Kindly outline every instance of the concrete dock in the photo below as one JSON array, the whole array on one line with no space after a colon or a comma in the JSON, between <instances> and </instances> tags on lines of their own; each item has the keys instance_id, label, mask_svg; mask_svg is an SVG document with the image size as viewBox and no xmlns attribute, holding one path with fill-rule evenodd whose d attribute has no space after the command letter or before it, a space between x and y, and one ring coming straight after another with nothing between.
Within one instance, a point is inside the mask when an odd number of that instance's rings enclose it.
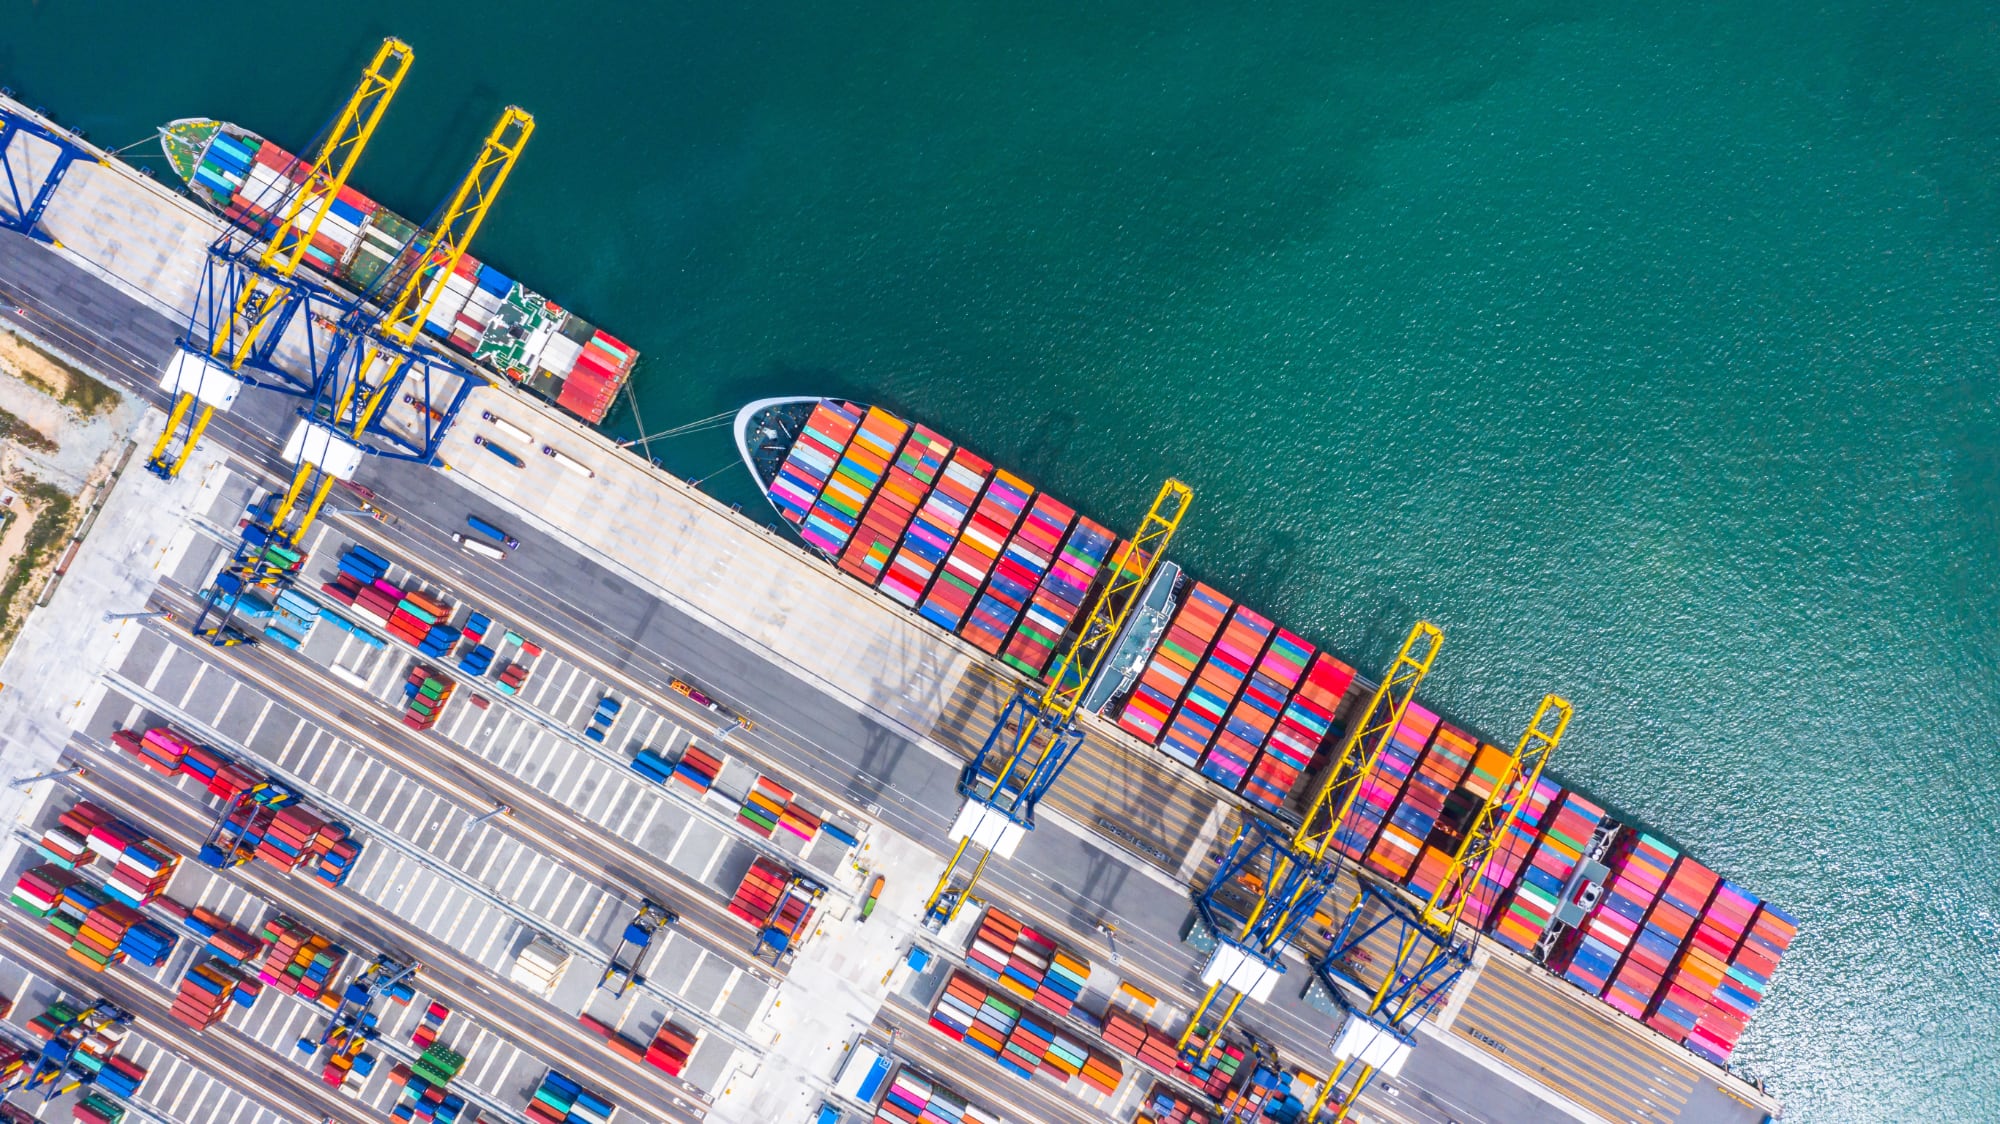
<instances>
[{"instance_id":1,"label":"concrete dock","mask_svg":"<svg viewBox=\"0 0 2000 1124\"><path fill-rule=\"evenodd\" d=\"M246 500L290 475L278 453L295 401L253 390L215 424L193 466L171 484L128 470L109 497L120 517L88 540L71 579L5 665L0 723L12 776L87 760L89 775L8 793L0 813L32 832L80 796L122 810L177 845L199 844L203 807L104 747L113 730L166 721L274 771L367 829L370 864L338 895L258 874L190 871L188 892L233 917L286 908L336 926L349 940L424 958L424 988L461 1012L483 1063L468 1087L516 1109L548 1066L603 1084L641 1118L803 1121L855 1035L895 1032L909 1059L1012 1119L1128 1119L1154 1077L1129 1058L1119 1093L1099 1102L1039 1079L1029 1087L924 1027L923 1010L885 982L905 949L920 943L948 962L964 953L917 930L923 896L942 867L957 775L1019 676L852 582L789 542L555 410L505 385L474 389L435 466L372 458L362 475L391 521L328 514L306 541L313 575L357 543L394 561L403 578L539 640L531 690L479 710L462 706L423 736L398 726L393 708L410 653L327 638L302 648L213 648L158 620L76 635L66 622L96 619L106 604L153 604L193 614ZM988 870L982 895L1091 953L1093 995L1128 983L1158 998L1154 1024L1174 1032L1199 994L1199 957L1179 939L1192 885L1241 812L1230 797L1103 723L1097 723L1015 859ZM1372 1085L1359 1118L1402 1121L1759 1121L1776 1102L1490 944L1402 1076ZM149 400L221 221L116 161L73 167L44 216L53 246L0 232L0 315ZM769 774L863 842L778 856L829 885L819 934L782 970L748 956L749 931L721 908L750 862L770 848L700 801L680 801L621 766L635 746L677 751L692 740L722 753L742 777ZM268 1091L314 1080L284 1048L298 1018L273 1005L223 1048L180 1047L201 1070L198 1096L234 1106L201 1119L302 1119L295 1104L349 1104L322 1092L290 1102ZM639 898L673 901L683 916L645 989L611 1006L586 987ZM1324 1073L1332 1023L1287 987L1236 1022L1278 1048L1289 1066ZM594 1048L574 1018L600 1009L637 1035L666 1023L700 1031L702 1044L678 1078ZM0 928L0 986L91 992L117 976L81 978L29 924ZM533 935L571 947L580 973L547 1002L516 990L505 969ZM536 455L517 468L473 445L492 413L588 467L587 477ZM503 564L464 553L446 535L470 512L504 523L523 543ZM733 732L668 688L674 676L698 682L757 725ZM889 872L891 890L866 928L854 918L862 869ZM119 981L138 1010L159 1009L173 972ZM582 737L591 705L608 695L624 702L610 739ZM3 155L19 176L33 177L49 155L23 141ZM360 1092L376 1112L394 1099L380 1080ZM1111 966L1098 924L1117 926L1120 963ZM471 820L503 802L514 813L489 828ZM8 876L31 863L17 838ZM172 1042L156 1017L147 1034Z\"/></svg>"}]
</instances>

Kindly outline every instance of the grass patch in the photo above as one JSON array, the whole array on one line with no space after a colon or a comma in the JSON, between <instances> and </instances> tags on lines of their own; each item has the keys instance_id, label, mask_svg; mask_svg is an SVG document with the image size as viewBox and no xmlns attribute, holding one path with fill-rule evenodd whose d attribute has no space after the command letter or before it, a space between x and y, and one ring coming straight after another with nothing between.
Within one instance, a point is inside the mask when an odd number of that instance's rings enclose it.
<instances>
[{"instance_id":1,"label":"grass patch","mask_svg":"<svg viewBox=\"0 0 2000 1124\"><path fill-rule=\"evenodd\" d=\"M118 391L36 344L13 333L9 333L21 347L39 356L63 374L67 386L60 393L53 387L25 372L21 372L22 379L56 398L85 418L107 412L118 404L122 397Z\"/></svg>"},{"instance_id":2,"label":"grass patch","mask_svg":"<svg viewBox=\"0 0 2000 1124\"><path fill-rule=\"evenodd\" d=\"M59 488L42 481L25 481L17 487L17 492L35 507L34 524L27 533L22 552L0 585L0 636L10 640L16 627L14 619L16 604L31 577L48 562L70 533L75 501Z\"/></svg>"},{"instance_id":3,"label":"grass patch","mask_svg":"<svg viewBox=\"0 0 2000 1124\"><path fill-rule=\"evenodd\" d=\"M11 442L44 453L53 454L59 451L59 445L41 432L4 408L0 408L0 440Z\"/></svg>"}]
</instances>

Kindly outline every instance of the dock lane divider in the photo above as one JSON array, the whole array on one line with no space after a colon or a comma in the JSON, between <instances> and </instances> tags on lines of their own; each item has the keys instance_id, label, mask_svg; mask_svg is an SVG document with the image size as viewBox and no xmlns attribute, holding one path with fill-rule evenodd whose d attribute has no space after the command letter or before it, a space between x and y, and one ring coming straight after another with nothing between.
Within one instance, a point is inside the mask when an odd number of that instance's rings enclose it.
<instances>
[{"instance_id":1,"label":"dock lane divider","mask_svg":"<svg viewBox=\"0 0 2000 1124\"><path fill-rule=\"evenodd\" d=\"M108 685L213 745L257 765L296 791L313 793L317 802L349 824L435 872L458 888L510 916L531 932L542 935L588 960L604 960L609 954L561 930L552 930L548 924L457 869L446 864L367 815L304 782L301 777L114 670L101 677ZM638 988L755 1057L763 1056L764 1046L705 1012L690 1007L680 997L670 994L649 979L637 984Z\"/></svg>"}]
</instances>

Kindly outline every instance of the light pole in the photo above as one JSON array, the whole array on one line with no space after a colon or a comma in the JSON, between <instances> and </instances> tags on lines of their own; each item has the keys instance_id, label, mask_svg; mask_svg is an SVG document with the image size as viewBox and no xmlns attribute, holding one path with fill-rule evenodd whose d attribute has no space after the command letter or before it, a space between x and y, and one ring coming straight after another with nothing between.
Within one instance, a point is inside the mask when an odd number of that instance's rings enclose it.
<instances>
[{"instance_id":1,"label":"light pole","mask_svg":"<svg viewBox=\"0 0 2000 1124\"><path fill-rule=\"evenodd\" d=\"M154 618L162 618L170 621L174 619L173 611L162 609L122 613L108 611L104 613L103 618L105 622L110 623L125 620L134 620Z\"/></svg>"},{"instance_id":2,"label":"light pole","mask_svg":"<svg viewBox=\"0 0 2000 1124\"><path fill-rule=\"evenodd\" d=\"M511 816L512 812L511 807L505 804L497 804L494 808L474 818L468 826L477 826L503 814Z\"/></svg>"},{"instance_id":3,"label":"light pole","mask_svg":"<svg viewBox=\"0 0 2000 1124\"><path fill-rule=\"evenodd\" d=\"M21 789L40 781L81 774L84 769L81 765L65 767L32 776L17 778L9 783L9 787L15 789Z\"/></svg>"},{"instance_id":4,"label":"light pole","mask_svg":"<svg viewBox=\"0 0 2000 1124\"><path fill-rule=\"evenodd\" d=\"M1120 964L1121 958L1117 948L1116 940L1117 930L1116 926L1103 922L1098 922L1095 927L1098 932L1106 937L1110 951L1110 962L1114 967Z\"/></svg>"}]
</instances>

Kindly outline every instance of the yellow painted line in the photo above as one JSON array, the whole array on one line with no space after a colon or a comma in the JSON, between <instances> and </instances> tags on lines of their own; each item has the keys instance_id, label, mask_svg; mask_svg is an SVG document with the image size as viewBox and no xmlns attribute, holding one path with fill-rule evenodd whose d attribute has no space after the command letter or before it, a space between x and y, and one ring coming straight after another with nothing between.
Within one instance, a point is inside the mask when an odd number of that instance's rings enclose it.
<instances>
[{"instance_id":1,"label":"yellow painted line","mask_svg":"<svg viewBox=\"0 0 2000 1124\"><path fill-rule=\"evenodd\" d=\"M1649 1098L1683 1103L1692 1092L1692 1082L1673 1080L1677 1075L1664 1068L1654 1072L1632 1067L1629 1059L1607 1056L1600 1052L1603 1041L1578 1036L1569 1029L1575 1023L1545 1023L1533 1021L1528 1013L1517 1010L1475 1009L1469 1005L1460 1018L1492 1024L1503 1022L1515 1027L1530 1045L1540 1046L1561 1062L1564 1071L1597 1076L1600 1084L1625 1096L1643 1101ZM1572 1048L1567 1050L1556 1048L1558 1042Z\"/></svg>"},{"instance_id":2,"label":"yellow painted line","mask_svg":"<svg viewBox=\"0 0 2000 1124\"><path fill-rule=\"evenodd\" d=\"M1602 1012L1578 1010L1576 1002L1568 997L1551 994L1552 986L1529 979L1519 972L1499 972L1492 975L1491 982L1496 989L1505 991L1510 999L1519 1006L1537 1009L1542 1018L1551 1021L1580 1022L1587 1026L1595 1019L1605 1022L1606 1046L1628 1066L1642 1072L1661 1070L1671 1073L1691 1086L1707 1079L1698 1070L1675 1059L1635 1036L1629 1027L1617 1024L1631 1022L1625 1016L1606 1007Z\"/></svg>"},{"instance_id":3,"label":"yellow painted line","mask_svg":"<svg viewBox=\"0 0 2000 1124\"><path fill-rule=\"evenodd\" d=\"M1651 1087L1664 1083L1661 1073L1633 1065L1631 1059L1602 1051L1604 1042L1577 1033L1590 1028L1578 1026L1572 1021L1560 1022L1533 1018L1533 1013L1516 1008L1475 1007L1469 1003L1460 1017L1489 1021L1505 1020L1520 1026L1530 1039L1564 1062L1566 1068L1592 1073L1606 1079L1606 1084L1630 1085L1634 1088ZM1684 1089L1680 1096L1685 1099L1687 1093Z\"/></svg>"},{"instance_id":4,"label":"yellow painted line","mask_svg":"<svg viewBox=\"0 0 2000 1124\"><path fill-rule=\"evenodd\" d=\"M1575 1058L1535 1053L1534 1047L1545 1044L1535 1028L1506 1016L1472 1019L1464 1015L1453 1030L1531 1079L1551 1087L1612 1118L1672 1120L1693 1090L1656 1089L1657 1097L1643 1090L1590 1079L1598 1074L1587 1065L1579 1065ZM1473 1033L1473 1029L1497 1040L1507 1034L1500 1050ZM1515 1053L1515 1047L1527 1047L1522 1053Z\"/></svg>"}]
</instances>

